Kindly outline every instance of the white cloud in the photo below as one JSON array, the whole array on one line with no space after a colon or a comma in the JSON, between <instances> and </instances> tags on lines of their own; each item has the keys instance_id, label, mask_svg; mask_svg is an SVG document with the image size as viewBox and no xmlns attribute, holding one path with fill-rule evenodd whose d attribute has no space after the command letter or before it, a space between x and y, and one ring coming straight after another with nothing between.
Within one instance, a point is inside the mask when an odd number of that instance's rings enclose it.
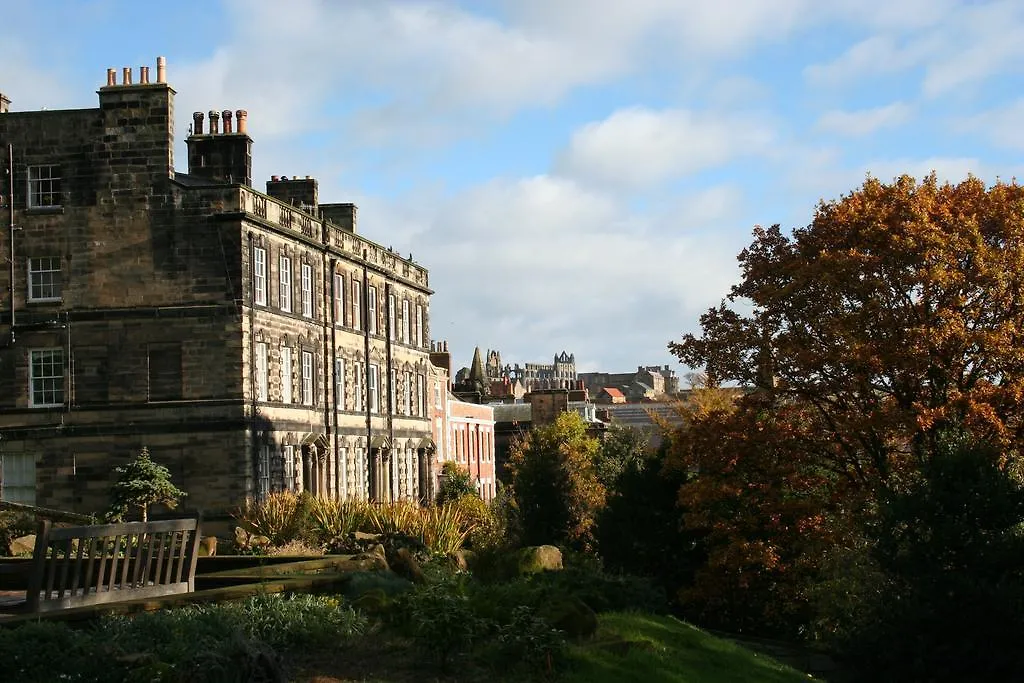
<instances>
[{"instance_id":1,"label":"white cloud","mask_svg":"<svg viewBox=\"0 0 1024 683\"><path fill-rule=\"evenodd\" d=\"M585 125L574 133L568 147L559 157L556 167L560 173L600 184L635 189L649 187L677 177L721 165L738 157L764 152L774 140L774 131L766 120L749 115L722 114L709 112L696 113L685 109L653 110L641 106L617 111L605 120Z\"/></svg>"},{"instance_id":2,"label":"white cloud","mask_svg":"<svg viewBox=\"0 0 1024 683\"><path fill-rule=\"evenodd\" d=\"M1014 149L1024 149L1024 127L1022 123L1024 119L1024 98L1019 98L1005 106L994 109L966 118L958 123L956 127L960 130L979 133L989 138L993 144Z\"/></svg>"},{"instance_id":3,"label":"white cloud","mask_svg":"<svg viewBox=\"0 0 1024 683\"><path fill-rule=\"evenodd\" d=\"M833 110L821 115L815 127L822 131L849 136L862 136L869 135L883 128L896 127L908 121L913 111L911 107L905 103L897 102L875 108L852 111Z\"/></svg>"}]
</instances>

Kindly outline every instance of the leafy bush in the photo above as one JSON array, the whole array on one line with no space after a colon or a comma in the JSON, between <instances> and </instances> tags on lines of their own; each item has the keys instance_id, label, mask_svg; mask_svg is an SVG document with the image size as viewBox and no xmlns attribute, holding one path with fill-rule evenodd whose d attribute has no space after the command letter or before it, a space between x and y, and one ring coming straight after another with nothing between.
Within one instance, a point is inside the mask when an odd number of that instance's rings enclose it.
<instances>
[{"instance_id":1,"label":"leafy bush","mask_svg":"<svg viewBox=\"0 0 1024 683\"><path fill-rule=\"evenodd\" d=\"M466 513L459 500L420 510L420 537L425 545L433 554L448 555L462 548L467 538L475 528L475 522Z\"/></svg>"},{"instance_id":2,"label":"leafy bush","mask_svg":"<svg viewBox=\"0 0 1024 683\"><path fill-rule=\"evenodd\" d=\"M8 555L10 551L10 543L15 539L35 533L36 529L35 517L29 513L0 511L0 554Z\"/></svg>"},{"instance_id":3,"label":"leafy bush","mask_svg":"<svg viewBox=\"0 0 1024 683\"><path fill-rule=\"evenodd\" d=\"M297 494L285 491L271 494L262 502L247 501L245 505L236 511L233 516L241 527L254 534L264 536L269 539L272 545L283 545L289 542L303 539L309 527L310 514L313 498L309 493Z\"/></svg>"},{"instance_id":4,"label":"leafy bush","mask_svg":"<svg viewBox=\"0 0 1024 683\"><path fill-rule=\"evenodd\" d=\"M552 627L531 608L527 606L520 606L513 609L509 622L498 627L496 641L498 646L494 663L506 669L522 669L551 673L561 662L566 651L566 642L562 633Z\"/></svg>"},{"instance_id":5,"label":"leafy bush","mask_svg":"<svg viewBox=\"0 0 1024 683\"><path fill-rule=\"evenodd\" d=\"M447 461L442 466L440 478L441 482L435 503L440 506L460 499L467 496L477 496L477 490L470 472L453 461Z\"/></svg>"},{"instance_id":6,"label":"leafy bush","mask_svg":"<svg viewBox=\"0 0 1024 683\"><path fill-rule=\"evenodd\" d=\"M418 646L436 658L437 662L444 671L448 669L453 656L461 650L465 650L491 630L492 623L478 617L462 581L454 579L431 584L425 584L406 594L399 601L395 616Z\"/></svg>"}]
</instances>

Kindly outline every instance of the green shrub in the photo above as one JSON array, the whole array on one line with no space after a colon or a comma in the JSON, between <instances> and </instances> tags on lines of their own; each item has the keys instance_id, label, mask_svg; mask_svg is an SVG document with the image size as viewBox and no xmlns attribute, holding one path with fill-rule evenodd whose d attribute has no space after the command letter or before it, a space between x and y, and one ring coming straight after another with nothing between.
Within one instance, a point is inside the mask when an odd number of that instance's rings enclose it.
<instances>
[{"instance_id":1,"label":"green shrub","mask_svg":"<svg viewBox=\"0 0 1024 683\"><path fill-rule=\"evenodd\" d=\"M456 501L467 496L477 496L477 492L473 477L467 469L462 467L453 461L446 461L442 466L440 478L441 482L435 503L439 506Z\"/></svg>"},{"instance_id":2,"label":"green shrub","mask_svg":"<svg viewBox=\"0 0 1024 683\"><path fill-rule=\"evenodd\" d=\"M310 527L310 513L313 497L307 493L297 495L288 491L270 494L263 502L247 501L245 505L236 511L233 516L241 527L252 534L267 537L272 545L280 546L296 540L303 540Z\"/></svg>"},{"instance_id":3,"label":"green shrub","mask_svg":"<svg viewBox=\"0 0 1024 683\"><path fill-rule=\"evenodd\" d=\"M419 647L434 657L442 670L448 670L454 655L467 650L477 641L492 629L492 623L477 616L463 582L458 580L449 580L431 584L425 584L404 595L397 606L395 617Z\"/></svg>"},{"instance_id":4,"label":"green shrub","mask_svg":"<svg viewBox=\"0 0 1024 683\"><path fill-rule=\"evenodd\" d=\"M551 627L547 621L536 614L534 610L527 606L520 606L513 609L509 622L498 627L496 641L498 650L492 662L506 670L524 669L529 671L550 673L561 664L566 650L566 643L563 633Z\"/></svg>"}]
</instances>

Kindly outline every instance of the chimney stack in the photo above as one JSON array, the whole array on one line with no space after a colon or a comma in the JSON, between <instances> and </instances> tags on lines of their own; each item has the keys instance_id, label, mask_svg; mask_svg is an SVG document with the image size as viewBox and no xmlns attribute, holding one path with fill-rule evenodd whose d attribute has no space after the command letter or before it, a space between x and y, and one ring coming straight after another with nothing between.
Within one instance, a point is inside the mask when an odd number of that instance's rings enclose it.
<instances>
[{"instance_id":1,"label":"chimney stack","mask_svg":"<svg viewBox=\"0 0 1024 683\"><path fill-rule=\"evenodd\" d=\"M216 110L212 110L208 113L210 124L210 129L209 131L210 135L215 135L219 134L219 114Z\"/></svg>"},{"instance_id":2,"label":"chimney stack","mask_svg":"<svg viewBox=\"0 0 1024 683\"><path fill-rule=\"evenodd\" d=\"M164 57L160 56L157 59L157 83L162 84L166 84L166 61Z\"/></svg>"},{"instance_id":3,"label":"chimney stack","mask_svg":"<svg viewBox=\"0 0 1024 683\"><path fill-rule=\"evenodd\" d=\"M140 66L140 84L149 84L149 66Z\"/></svg>"},{"instance_id":4,"label":"chimney stack","mask_svg":"<svg viewBox=\"0 0 1024 683\"><path fill-rule=\"evenodd\" d=\"M116 69L112 68L107 68L107 86L116 86Z\"/></svg>"},{"instance_id":5,"label":"chimney stack","mask_svg":"<svg viewBox=\"0 0 1024 683\"><path fill-rule=\"evenodd\" d=\"M203 135L204 116L203 112L193 112L193 135Z\"/></svg>"},{"instance_id":6,"label":"chimney stack","mask_svg":"<svg viewBox=\"0 0 1024 683\"><path fill-rule=\"evenodd\" d=\"M223 110L222 114L223 120L223 133L228 134L232 133L232 110Z\"/></svg>"},{"instance_id":7,"label":"chimney stack","mask_svg":"<svg viewBox=\"0 0 1024 683\"><path fill-rule=\"evenodd\" d=\"M2 93L0 93L0 113L8 113L10 108L11 100Z\"/></svg>"},{"instance_id":8,"label":"chimney stack","mask_svg":"<svg viewBox=\"0 0 1024 683\"><path fill-rule=\"evenodd\" d=\"M238 132L245 134L250 131L246 125L246 121L249 117L249 112L243 109L240 109L235 112L235 119L238 123Z\"/></svg>"}]
</instances>

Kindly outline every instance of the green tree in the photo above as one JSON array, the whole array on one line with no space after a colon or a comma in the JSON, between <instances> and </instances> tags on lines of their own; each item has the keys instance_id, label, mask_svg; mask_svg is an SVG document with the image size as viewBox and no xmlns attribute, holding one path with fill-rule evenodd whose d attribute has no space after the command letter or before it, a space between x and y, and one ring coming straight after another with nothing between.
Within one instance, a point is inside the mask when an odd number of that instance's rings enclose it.
<instances>
[{"instance_id":1,"label":"green tree","mask_svg":"<svg viewBox=\"0 0 1024 683\"><path fill-rule=\"evenodd\" d=\"M600 482L609 492L613 490L622 474L628 470L642 467L650 454L650 440L646 433L641 430L631 426L612 423L605 432L595 457L595 471Z\"/></svg>"},{"instance_id":2,"label":"green tree","mask_svg":"<svg viewBox=\"0 0 1024 683\"><path fill-rule=\"evenodd\" d=\"M442 505L447 502L454 501L468 495L477 495L477 490L472 476L469 471L452 461L447 461L442 465L441 474L441 481L436 499L436 505Z\"/></svg>"},{"instance_id":3,"label":"green tree","mask_svg":"<svg viewBox=\"0 0 1024 683\"><path fill-rule=\"evenodd\" d=\"M528 544L563 544L581 550L592 549L595 517L605 502L605 489L597 477L595 460L599 446L597 439L587 435L587 425L577 413L562 413L553 424L535 428L514 443L511 450L508 465L510 484L518 512L523 541Z\"/></svg>"},{"instance_id":4,"label":"green tree","mask_svg":"<svg viewBox=\"0 0 1024 683\"><path fill-rule=\"evenodd\" d=\"M136 457L123 466L116 467L115 472L118 478L111 491L111 506L107 516L110 520L122 521L132 508L137 508L142 521L147 521L149 508L155 504L161 504L173 509L181 498L187 495L172 484L169 469L151 460L148 447L143 447Z\"/></svg>"}]
</instances>

